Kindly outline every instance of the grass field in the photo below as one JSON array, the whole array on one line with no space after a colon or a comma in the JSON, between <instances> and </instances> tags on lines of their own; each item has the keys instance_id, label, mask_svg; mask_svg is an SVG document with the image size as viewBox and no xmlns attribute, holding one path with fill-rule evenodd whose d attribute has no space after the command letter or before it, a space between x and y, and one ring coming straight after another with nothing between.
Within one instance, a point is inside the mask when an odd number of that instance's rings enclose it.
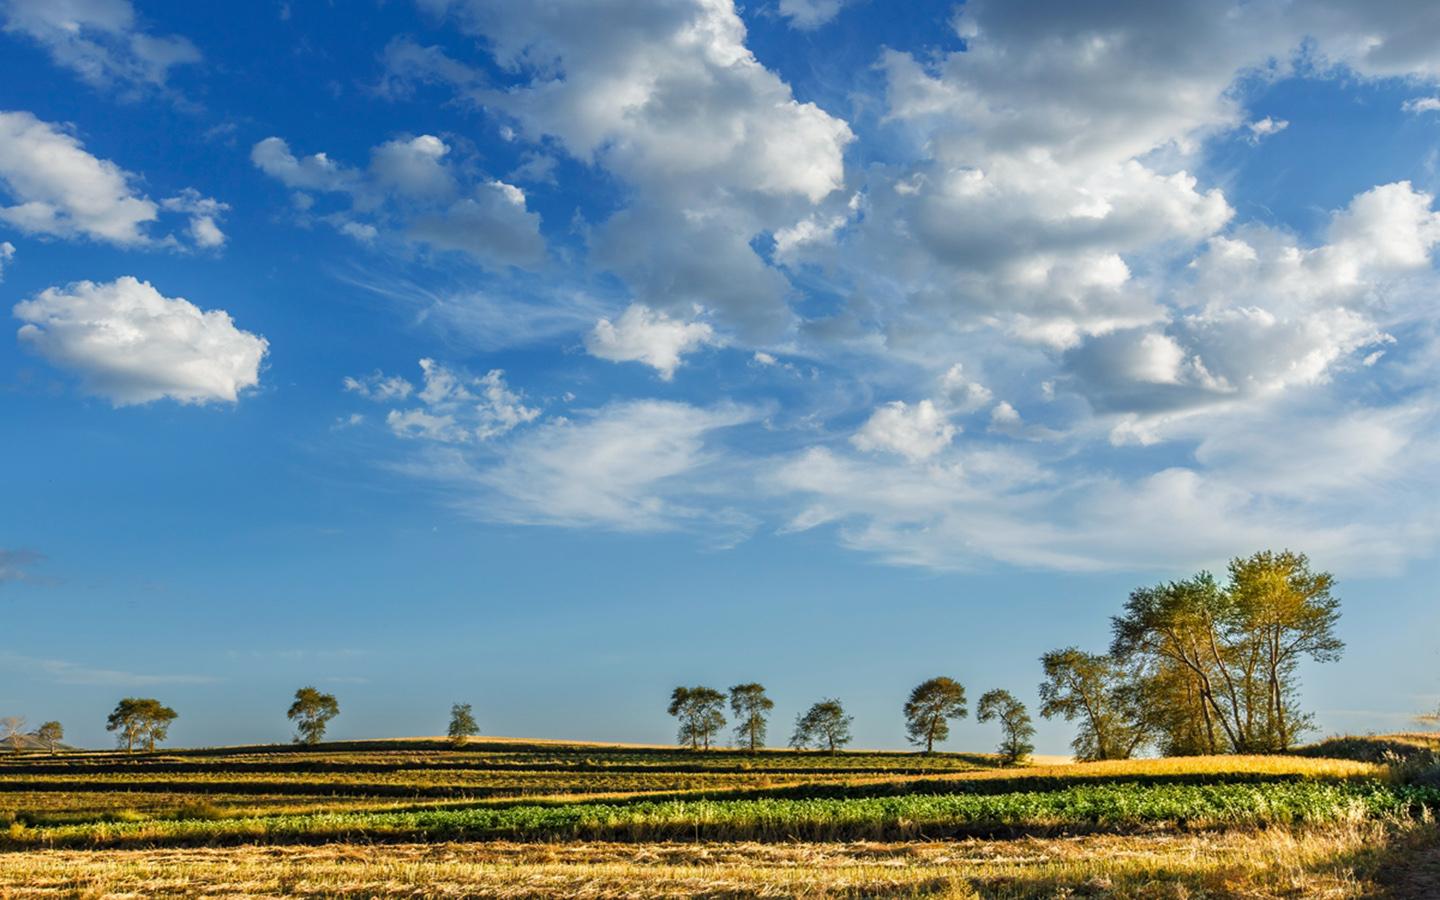
<instances>
[{"instance_id":1,"label":"grass field","mask_svg":"<svg viewBox=\"0 0 1440 900\"><path fill-rule=\"evenodd\" d=\"M1429 882L1440 788L1392 779L1393 745L1428 750L1423 736L1331 741L1289 756L1187 758L1004 768L984 754L691 752L649 747L477 741L460 750L428 741L333 744L316 748L245 747L128 755L110 752L0 757L0 898L179 894L547 896L1137 896L1365 896L1440 888L1440 877Z\"/></svg>"}]
</instances>

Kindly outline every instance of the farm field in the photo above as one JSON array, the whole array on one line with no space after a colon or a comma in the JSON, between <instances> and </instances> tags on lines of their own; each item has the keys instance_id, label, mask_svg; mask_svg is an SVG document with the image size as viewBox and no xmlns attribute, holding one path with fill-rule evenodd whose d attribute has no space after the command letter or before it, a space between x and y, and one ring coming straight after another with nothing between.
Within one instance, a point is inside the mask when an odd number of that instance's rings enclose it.
<instances>
[{"instance_id":1,"label":"farm field","mask_svg":"<svg viewBox=\"0 0 1440 900\"><path fill-rule=\"evenodd\" d=\"M985 754L691 752L662 748L474 741L459 751L442 742L411 741L136 753L27 754L0 760L0 897L211 894L587 896L1051 896L1069 891L1101 896L1370 896L1430 871L1440 787L1391 778L1396 746L1422 753L1431 746L1417 735L1376 750L1376 738L1313 747L1297 755L1180 758L1006 768Z\"/></svg>"}]
</instances>

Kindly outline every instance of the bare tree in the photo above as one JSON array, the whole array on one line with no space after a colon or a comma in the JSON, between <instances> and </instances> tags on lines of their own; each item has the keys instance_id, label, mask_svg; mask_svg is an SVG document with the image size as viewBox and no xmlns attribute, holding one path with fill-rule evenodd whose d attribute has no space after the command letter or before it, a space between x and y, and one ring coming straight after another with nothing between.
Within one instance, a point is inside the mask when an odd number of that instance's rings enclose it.
<instances>
[{"instance_id":1,"label":"bare tree","mask_svg":"<svg viewBox=\"0 0 1440 900\"><path fill-rule=\"evenodd\" d=\"M26 721L24 716L10 716L0 718L0 741L8 742L11 746L13 752L18 754L22 751L24 744Z\"/></svg>"}]
</instances>

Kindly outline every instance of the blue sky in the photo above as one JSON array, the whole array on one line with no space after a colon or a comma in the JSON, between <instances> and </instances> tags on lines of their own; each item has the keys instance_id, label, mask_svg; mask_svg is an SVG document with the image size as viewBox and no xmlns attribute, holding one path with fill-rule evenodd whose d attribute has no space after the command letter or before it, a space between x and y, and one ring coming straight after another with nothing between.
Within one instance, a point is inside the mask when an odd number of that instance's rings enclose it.
<instances>
[{"instance_id":1,"label":"blue sky","mask_svg":"<svg viewBox=\"0 0 1440 900\"><path fill-rule=\"evenodd\" d=\"M1269 547L1299 549L1340 578L1345 659L1303 673L1322 731L1394 730L1439 699L1437 339L1435 250L1440 241L1440 19L1428 2L1062 3L1048 1L884 4L862 0L593 0L196 4L117 0L0 0L0 305L12 318L0 351L0 712L63 721L74 742L104 746L103 718L119 695L159 695L182 714L171 735L180 744L286 739L287 695L311 682L340 696L335 737L437 733L452 701L471 701L487 733L667 742L666 695L674 684L764 681L777 701L773 739L813 700L838 695L855 714L857 744L900 747L905 692L935 673L1034 700L1041 652L1072 643L1099 650L1129 589ZM950 746L980 749L997 736L969 720ZM1064 752L1069 725L1041 723L1041 750Z\"/></svg>"}]
</instances>

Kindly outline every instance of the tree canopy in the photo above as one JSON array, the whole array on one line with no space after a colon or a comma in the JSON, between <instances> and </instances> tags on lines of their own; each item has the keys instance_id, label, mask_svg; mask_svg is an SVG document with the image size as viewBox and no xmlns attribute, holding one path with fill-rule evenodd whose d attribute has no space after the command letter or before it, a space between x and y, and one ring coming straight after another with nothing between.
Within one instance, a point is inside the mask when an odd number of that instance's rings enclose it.
<instances>
[{"instance_id":1,"label":"tree canopy","mask_svg":"<svg viewBox=\"0 0 1440 900\"><path fill-rule=\"evenodd\" d=\"M1007 764L1014 765L1023 761L1035 750L1032 741L1035 734L1035 728L1025 705L1004 689L994 689L981 696L977 709L977 721L984 723L997 719L1001 725L1003 737L998 751Z\"/></svg>"},{"instance_id":2,"label":"tree canopy","mask_svg":"<svg viewBox=\"0 0 1440 900\"><path fill-rule=\"evenodd\" d=\"M143 743L147 751L153 752L156 743L164 741L168 736L168 727L179 716L174 710L152 698L123 698L107 718L107 730L116 733L118 743L126 748L127 752L133 752L136 743Z\"/></svg>"},{"instance_id":3,"label":"tree canopy","mask_svg":"<svg viewBox=\"0 0 1440 900\"><path fill-rule=\"evenodd\" d=\"M824 749L833 754L851 741L850 726L854 718L846 714L840 701L836 699L826 699L812 705L809 710L797 717L795 727L790 743L796 749L817 748Z\"/></svg>"},{"instance_id":4,"label":"tree canopy","mask_svg":"<svg viewBox=\"0 0 1440 900\"><path fill-rule=\"evenodd\" d=\"M319 743L322 739L330 720L340 713L338 701L332 694L324 693L312 686L299 688L295 693L294 700L287 713L288 718L296 722L297 732L294 742L311 745Z\"/></svg>"},{"instance_id":5,"label":"tree canopy","mask_svg":"<svg viewBox=\"0 0 1440 900\"><path fill-rule=\"evenodd\" d=\"M941 676L927 680L913 689L904 707L908 737L910 741L918 746L924 746L926 753L933 752L934 743L945 741L949 736L949 718L963 718L968 715L965 689L960 683L948 677Z\"/></svg>"},{"instance_id":6,"label":"tree canopy","mask_svg":"<svg viewBox=\"0 0 1440 900\"><path fill-rule=\"evenodd\" d=\"M747 746L752 753L764 746L767 732L768 714L775 704L767 695L763 685L754 682L735 685L729 689L730 706L736 721L735 737L738 743Z\"/></svg>"},{"instance_id":7,"label":"tree canopy","mask_svg":"<svg viewBox=\"0 0 1440 900\"><path fill-rule=\"evenodd\" d=\"M712 740L726 722L723 711L726 695L715 689L703 686L687 687L680 686L673 690L667 713L679 719L678 741L683 746L687 745L694 749L710 749Z\"/></svg>"}]
</instances>

